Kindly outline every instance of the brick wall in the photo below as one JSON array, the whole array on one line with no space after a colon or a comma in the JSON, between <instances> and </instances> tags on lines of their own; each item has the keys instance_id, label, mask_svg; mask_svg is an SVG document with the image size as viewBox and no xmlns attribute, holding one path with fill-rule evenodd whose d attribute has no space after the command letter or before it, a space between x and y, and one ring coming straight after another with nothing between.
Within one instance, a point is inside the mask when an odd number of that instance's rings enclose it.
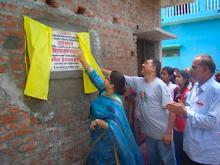
<instances>
[{"instance_id":1,"label":"brick wall","mask_svg":"<svg viewBox=\"0 0 220 165\"><path fill-rule=\"evenodd\" d=\"M135 38L133 34L138 27L148 27L159 26L159 1L151 0L116 0L112 1L106 0L57 0L58 3L52 7L46 4L44 0L1 0L0 3L0 105L0 164L8 165L19 164L53 164L83 164L89 149L89 134L88 130L89 122L88 118L89 110L89 104L96 95L84 95L81 78L50 80L50 89L48 101L42 101L24 96L23 93L26 77L24 61L24 43L23 14L36 19L40 20L42 19L70 25L80 25L96 32L100 40L100 51L99 60L102 66L119 70L130 75L135 75L137 72L137 59Z\"/></svg>"}]
</instances>

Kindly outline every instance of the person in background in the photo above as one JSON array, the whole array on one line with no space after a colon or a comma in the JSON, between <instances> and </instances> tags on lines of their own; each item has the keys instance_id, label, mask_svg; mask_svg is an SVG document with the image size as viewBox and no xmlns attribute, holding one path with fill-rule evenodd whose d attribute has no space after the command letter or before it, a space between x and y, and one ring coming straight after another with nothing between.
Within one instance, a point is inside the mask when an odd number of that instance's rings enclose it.
<instances>
[{"instance_id":1,"label":"person in background","mask_svg":"<svg viewBox=\"0 0 220 165\"><path fill-rule=\"evenodd\" d=\"M125 80L124 76L120 73L116 71L112 71L107 75L105 80L103 81L96 72L84 59L81 51L79 49L78 54L78 58L82 65L85 69L90 79L99 91L100 95L91 103L90 112L91 126L90 124L91 142L92 142L86 164L89 165L101 165L105 164L112 165L143 165L143 160L138 147L136 143L124 111L122 102L121 97L125 91Z\"/></svg>"},{"instance_id":2,"label":"person in background","mask_svg":"<svg viewBox=\"0 0 220 165\"><path fill-rule=\"evenodd\" d=\"M195 80L194 79L191 75L191 68L187 67L183 70L188 73L189 77L189 85L188 85L190 88L191 90L194 84L195 84Z\"/></svg>"},{"instance_id":3,"label":"person in background","mask_svg":"<svg viewBox=\"0 0 220 165\"><path fill-rule=\"evenodd\" d=\"M173 99L174 94L174 90L177 86L177 85L172 83L171 80L172 80L174 76L173 73L173 69L171 67L165 66L167 67L163 67L161 73L161 78L165 83L169 89L171 93Z\"/></svg>"},{"instance_id":4,"label":"person in background","mask_svg":"<svg viewBox=\"0 0 220 165\"><path fill-rule=\"evenodd\" d=\"M146 142L145 144L146 139L146 135L143 130L141 126L141 118L140 109L137 102L137 95L133 89L129 87L128 86L125 93L123 96L123 103L126 114L131 128L138 146L141 152L144 162L144 164L147 164L147 157Z\"/></svg>"},{"instance_id":5,"label":"person in background","mask_svg":"<svg viewBox=\"0 0 220 165\"><path fill-rule=\"evenodd\" d=\"M215 80L220 83L220 71L218 71L218 72L215 76Z\"/></svg>"},{"instance_id":6,"label":"person in background","mask_svg":"<svg viewBox=\"0 0 220 165\"><path fill-rule=\"evenodd\" d=\"M182 165L183 163L183 158L184 154L183 147L183 136L185 128L185 124L186 120L182 115L176 115L174 131L173 137L174 141L175 150L175 154L177 165ZM174 93L174 101L178 102L178 100L181 100L184 104L185 102L185 100L190 91L191 87L189 84L189 74L185 71L181 70L177 73L176 80L176 84L179 85L175 88Z\"/></svg>"},{"instance_id":7,"label":"person in background","mask_svg":"<svg viewBox=\"0 0 220 165\"><path fill-rule=\"evenodd\" d=\"M183 70L189 74L191 70L191 68L189 67L187 67Z\"/></svg>"},{"instance_id":8,"label":"person in background","mask_svg":"<svg viewBox=\"0 0 220 165\"><path fill-rule=\"evenodd\" d=\"M220 84L214 78L214 74L216 66L211 56L203 54L196 57L193 62L192 67L191 73L196 82L188 96L184 105L180 99L176 102L170 103L165 106L170 112L173 112L186 118L186 128L184 133L183 148L188 158L188 164L193 165L202 165L206 164L216 165L220 164L220 139L218 133L220 129L220 109L219 111L220 103Z\"/></svg>"},{"instance_id":9,"label":"person in background","mask_svg":"<svg viewBox=\"0 0 220 165\"><path fill-rule=\"evenodd\" d=\"M167 113L163 107L165 105L173 100L170 92L167 86L159 77L161 69L161 64L159 60L155 59L147 59L142 66L142 73L144 77L129 76L125 76L126 84L133 88L137 95L137 100L141 115L141 125L147 136L146 141L147 152L148 160L148 165L160 165L162 161L164 165L175 165L176 163L174 153L174 147L172 137L174 122L173 113Z\"/></svg>"},{"instance_id":10,"label":"person in background","mask_svg":"<svg viewBox=\"0 0 220 165\"><path fill-rule=\"evenodd\" d=\"M171 80L172 83L176 84L176 83L175 80L176 82L176 77L179 71L179 69L177 68L173 68L173 75L174 75L172 79Z\"/></svg>"}]
</instances>

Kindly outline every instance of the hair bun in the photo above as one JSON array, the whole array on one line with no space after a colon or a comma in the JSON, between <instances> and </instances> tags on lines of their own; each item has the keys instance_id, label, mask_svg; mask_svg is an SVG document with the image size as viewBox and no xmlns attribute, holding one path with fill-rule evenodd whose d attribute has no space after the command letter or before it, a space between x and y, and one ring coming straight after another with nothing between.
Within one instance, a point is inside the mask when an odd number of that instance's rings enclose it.
<instances>
[{"instance_id":1,"label":"hair bun","mask_svg":"<svg viewBox=\"0 0 220 165\"><path fill-rule=\"evenodd\" d=\"M122 95L124 94L126 89L125 86L125 79L123 75L124 74L119 73L121 72L116 71L112 71L110 76L110 80L113 85L114 83L114 89L116 94Z\"/></svg>"}]
</instances>

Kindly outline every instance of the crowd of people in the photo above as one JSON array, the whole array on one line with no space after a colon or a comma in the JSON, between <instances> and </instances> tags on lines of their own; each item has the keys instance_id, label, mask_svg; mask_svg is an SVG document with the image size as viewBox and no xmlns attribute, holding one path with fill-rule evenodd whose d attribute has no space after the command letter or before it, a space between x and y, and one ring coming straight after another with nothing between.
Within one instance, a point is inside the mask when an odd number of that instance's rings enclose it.
<instances>
[{"instance_id":1,"label":"crowd of people","mask_svg":"<svg viewBox=\"0 0 220 165\"><path fill-rule=\"evenodd\" d=\"M161 68L161 62L157 59L147 59L142 66L142 77L134 76L127 76L115 71L101 69L106 77L103 81L95 71L88 64L84 59L81 51L79 51L79 59L93 83L98 89L100 94L91 104L91 110L90 114L91 122L90 128L92 145L88 155L86 164L97 165L105 164L128 165L191 165L220 165L220 71L215 76L216 66L211 56L205 54L199 55L194 59L191 69L180 70L176 68L166 67Z\"/></svg>"}]
</instances>

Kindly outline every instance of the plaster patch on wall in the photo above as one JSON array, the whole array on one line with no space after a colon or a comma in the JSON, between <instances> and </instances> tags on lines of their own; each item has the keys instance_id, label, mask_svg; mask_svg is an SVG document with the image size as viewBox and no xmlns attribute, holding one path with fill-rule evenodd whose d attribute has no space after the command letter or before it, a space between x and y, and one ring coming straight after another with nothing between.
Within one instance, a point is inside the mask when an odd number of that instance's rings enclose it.
<instances>
[{"instance_id":1,"label":"plaster patch on wall","mask_svg":"<svg viewBox=\"0 0 220 165\"><path fill-rule=\"evenodd\" d=\"M100 39L97 32L94 30L89 30L90 36L91 49L92 53L96 60L99 66L101 66L100 60L101 52L101 44Z\"/></svg>"},{"instance_id":2,"label":"plaster patch on wall","mask_svg":"<svg viewBox=\"0 0 220 165\"><path fill-rule=\"evenodd\" d=\"M21 94L24 92L17 88L17 87L14 81L12 81L8 75L4 73L1 73L0 76L0 94L1 100L7 99L10 98L12 104L18 106L21 111L28 112L30 115L35 117L38 118L41 123L46 123L50 121L54 118L54 112L49 112L49 113L45 115L45 114L31 112L30 108L25 104L24 103L22 99L21 101Z\"/></svg>"},{"instance_id":3,"label":"plaster patch on wall","mask_svg":"<svg viewBox=\"0 0 220 165\"><path fill-rule=\"evenodd\" d=\"M9 97L11 98L12 104L19 106L20 110L27 112L30 112L30 109L22 102L24 101L20 99L22 91L18 88L17 87L13 80L11 80L9 76L5 73L1 73L0 76L0 88L4 89L4 90Z\"/></svg>"},{"instance_id":4,"label":"plaster patch on wall","mask_svg":"<svg viewBox=\"0 0 220 165\"><path fill-rule=\"evenodd\" d=\"M54 116L54 112L49 112L48 114L44 115L41 113L33 113L33 116L39 119L41 123L46 123L52 120L53 120Z\"/></svg>"},{"instance_id":5,"label":"plaster patch on wall","mask_svg":"<svg viewBox=\"0 0 220 165\"><path fill-rule=\"evenodd\" d=\"M8 36L5 41L3 45L3 48L10 49L17 49L21 47L21 39L19 37L15 36Z\"/></svg>"}]
</instances>

